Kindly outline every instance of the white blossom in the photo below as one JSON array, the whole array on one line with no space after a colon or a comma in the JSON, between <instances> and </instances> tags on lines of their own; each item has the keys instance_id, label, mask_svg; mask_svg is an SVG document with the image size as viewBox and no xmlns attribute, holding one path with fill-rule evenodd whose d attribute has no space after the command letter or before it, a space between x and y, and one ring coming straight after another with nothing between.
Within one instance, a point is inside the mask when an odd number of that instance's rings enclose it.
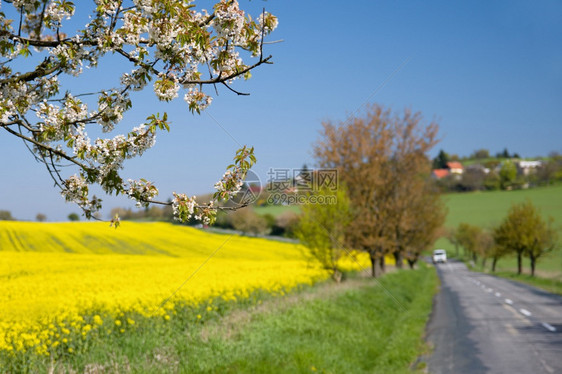
<instances>
[{"instance_id":1,"label":"white blossom","mask_svg":"<svg viewBox=\"0 0 562 374\"><path fill-rule=\"evenodd\" d=\"M71 202L76 204L82 208L89 218L94 212L101 210L101 201L94 196L90 201L89 196L89 189L84 177L78 175L74 175L64 181L64 185L61 194L67 202Z\"/></svg>"},{"instance_id":2,"label":"white blossom","mask_svg":"<svg viewBox=\"0 0 562 374\"><path fill-rule=\"evenodd\" d=\"M116 123L121 121L125 112L131 104L131 102L128 96L117 91L102 93L98 99L98 112L97 121L102 127L103 132L109 132L113 130Z\"/></svg>"},{"instance_id":3,"label":"white blossom","mask_svg":"<svg viewBox=\"0 0 562 374\"><path fill-rule=\"evenodd\" d=\"M162 74L158 76L161 79L156 80L154 84L154 91L159 99L163 101L170 101L174 99L178 96L178 92L180 88L178 81L175 77L167 77Z\"/></svg>"},{"instance_id":4,"label":"white blossom","mask_svg":"<svg viewBox=\"0 0 562 374\"><path fill-rule=\"evenodd\" d=\"M174 217L177 220L184 222L188 220L193 216L196 211L197 205L195 196L190 198L185 194L181 194L174 193L174 198L172 201L172 206Z\"/></svg>"},{"instance_id":5,"label":"white blossom","mask_svg":"<svg viewBox=\"0 0 562 374\"><path fill-rule=\"evenodd\" d=\"M45 16L48 24L52 24L58 27L63 19L70 19L74 13L75 9L74 6L69 6L69 4L64 1L52 1L47 7L45 12Z\"/></svg>"},{"instance_id":6,"label":"white blossom","mask_svg":"<svg viewBox=\"0 0 562 374\"><path fill-rule=\"evenodd\" d=\"M219 181L215 183L214 187L225 199L229 199L235 196L240 190L243 184L243 180L245 176L241 171L237 171L227 170ZM234 185L231 187L228 185Z\"/></svg>"},{"instance_id":7,"label":"white blossom","mask_svg":"<svg viewBox=\"0 0 562 374\"><path fill-rule=\"evenodd\" d=\"M278 18L267 12L264 12L258 16L257 21L260 28L263 28L265 34L269 34L270 33L277 28L278 24Z\"/></svg>"},{"instance_id":8,"label":"white blossom","mask_svg":"<svg viewBox=\"0 0 562 374\"><path fill-rule=\"evenodd\" d=\"M35 10L37 8L38 2L34 0L13 0L12 5L13 3L14 8L19 9L23 8L25 12L31 12Z\"/></svg>"},{"instance_id":9,"label":"white blossom","mask_svg":"<svg viewBox=\"0 0 562 374\"><path fill-rule=\"evenodd\" d=\"M241 33L241 31L244 25L244 12L239 9L238 1L234 0L235 1L221 1L215 8L215 17L212 24L219 38L228 39L232 40L233 43L238 45L244 42Z\"/></svg>"},{"instance_id":10,"label":"white blossom","mask_svg":"<svg viewBox=\"0 0 562 374\"><path fill-rule=\"evenodd\" d=\"M127 195L132 199L136 201L137 207L147 207L153 199L155 197L158 195L158 189L150 182L143 180L135 180L129 179L128 182L129 186L127 190Z\"/></svg>"},{"instance_id":11,"label":"white blossom","mask_svg":"<svg viewBox=\"0 0 562 374\"><path fill-rule=\"evenodd\" d=\"M0 73L0 120L5 128L16 127L38 158L51 158L54 163L69 163L80 171L69 178L65 168L51 173L66 200L78 204L88 217L101 207L101 200L89 196L89 186L98 183L106 193L126 194L140 204L148 204L158 192L156 187L143 179L124 181L119 174L126 159L140 156L155 144L156 131L169 128L168 117L147 113L147 123L115 133L125 126L123 118L132 105L131 92L144 90L150 82L157 98L163 101L176 100L181 93L190 111L199 113L210 105L213 99L205 90L205 86L220 83L228 85L242 77L239 72L254 64L244 61L259 54L262 35L271 32L277 25L277 19L269 13L257 17L255 22L241 10L237 0L220 0L213 8L211 16L206 10L196 11L192 1L131 0L133 4L116 0L95 0L88 23L73 35L66 35L75 25L62 27L66 20L74 18L76 1L54 0L43 2L35 0L12 0L10 12L19 16L12 20L0 15L0 53L2 57ZM195 217L209 223L215 208L212 203L206 206L197 206L194 197L176 193L173 205L179 219L183 220ZM79 77L87 68L97 67L100 71L115 61L126 66L117 80L110 73L94 84L69 91L67 76ZM240 167L238 158L235 168L228 170L216 187L221 199L230 198L241 188L245 168ZM93 127L105 135L92 141L89 136ZM249 50L250 54L239 54L240 50ZM81 12L88 4L80 2ZM268 61L264 58L257 65Z\"/></svg>"},{"instance_id":12,"label":"white blossom","mask_svg":"<svg viewBox=\"0 0 562 374\"><path fill-rule=\"evenodd\" d=\"M196 88L190 88L183 98L189 104L189 108L193 111L197 111L197 112L201 111L205 109L210 105L212 101L212 97L209 96L200 91Z\"/></svg>"},{"instance_id":13,"label":"white blossom","mask_svg":"<svg viewBox=\"0 0 562 374\"><path fill-rule=\"evenodd\" d=\"M146 86L148 82L147 77L149 74L147 70L143 67L134 70L130 73L124 73L121 78L121 83L125 86L131 86L134 91L140 91Z\"/></svg>"}]
</instances>

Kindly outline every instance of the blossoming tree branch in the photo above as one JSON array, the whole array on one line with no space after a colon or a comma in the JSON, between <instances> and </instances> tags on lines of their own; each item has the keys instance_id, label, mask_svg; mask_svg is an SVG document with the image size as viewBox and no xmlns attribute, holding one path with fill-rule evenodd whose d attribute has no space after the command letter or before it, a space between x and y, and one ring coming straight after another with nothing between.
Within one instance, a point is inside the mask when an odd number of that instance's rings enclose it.
<instances>
[{"instance_id":1,"label":"blossoming tree branch","mask_svg":"<svg viewBox=\"0 0 562 374\"><path fill-rule=\"evenodd\" d=\"M78 6L71 1L31 0L0 1L0 128L15 137L22 139L37 160L43 163L66 200L78 204L88 219L102 208L102 200L90 194L90 187L97 183L106 194L126 195L144 208L152 203L171 204L177 219L184 222L192 217L208 222L214 221L218 202L227 200L238 192L247 172L256 161L252 148L244 147L238 150L233 163L215 186L214 200L204 205L198 204L195 198L182 193L175 193L172 202L157 202L158 190L154 184L144 179L125 181L120 175L124 160L139 156L154 145L157 131L171 129L167 114L152 113L145 122L127 132L115 135L124 115L132 106L131 92L142 90L151 85L157 98L165 103L174 100L182 93L189 112L199 113L211 104L212 98L205 92L204 87L223 86L238 94L230 85L239 78L249 79L254 68L271 61L263 53L264 37L277 27L277 18L265 11L253 18L240 9L237 0L222 0L215 4L212 11L196 10L192 0L105 0L81 1ZM105 56L121 59L124 72L111 86L94 92L71 92L65 89L65 75L79 77L85 69L107 69ZM66 33L77 23L77 7L90 13L87 24L80 24L71 35ZM63 163L75 167L76 174L66 177L61 171ZM88 133L94 127L107 136L91 140Z\"/></svg>"}]
</instances>

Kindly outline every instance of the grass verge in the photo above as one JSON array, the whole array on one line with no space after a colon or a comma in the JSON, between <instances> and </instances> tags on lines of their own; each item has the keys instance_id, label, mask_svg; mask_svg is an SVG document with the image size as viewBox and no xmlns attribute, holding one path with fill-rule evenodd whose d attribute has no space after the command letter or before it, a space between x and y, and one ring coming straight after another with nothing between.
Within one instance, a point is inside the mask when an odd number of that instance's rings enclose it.
<instances>
[{"instance_id":1,"label":"grass verge","mask_svg":"<svg viewBox=\"0 0 562 374\"><path fill-rule=\"evenodd\" d=\"M17 371L84 372L92 373L113 372L173 373L177 372L236 373L308 373L312 372L355 373L391 373L410 372L412 364L425 348L422 337L432 306L432 299L437 287L437 277L434 268L423 266L417 271L405 270L386 275L379 280L356 278L338 285L326 283L312 287L281 297L272 297L258 292L250 299L234 303L217 301L178 313L169 320L139 319L135 329L125 334L112 334L91 342L87 350L78 354L63 355L52 361L44 358L28 358L18 366Z\"/></svg>"},{"instance_id":2,"label":"grass verge","mask_svg":"<svg viewBox=\"0 0 562 374\"><path fill-rule=\"evenodd\" d=\"M508 270L499 269L498 271L492 272L489 266L484 267L479 263L473 266L468 260L464 259L465 262L470 270L485 273L504 278L535 287L551 293L562 295L562 282L560 279L559 273L554 273L554 276L542 276L538 275L532 276L528 273L525 273L526 269L524 269L522 274L517 274L516 270L511 268ZM544 274L550 274L549 272Z\"/></svg>"},{"instance_id":3,"label":"grass verge","mask_svg":"<svg viewBox=\"0 0 562 374\"><path fill-rule=\"evenodd\" d=\"M556 279L537 277L538 276L533 277L528 274L523 274L519 275L513 272L507 272L501 271L503 272L490 273L495 275L529 285L542 289L549 292L557 294L562 295L562 282Z\"/></svg>"}]
</instances>

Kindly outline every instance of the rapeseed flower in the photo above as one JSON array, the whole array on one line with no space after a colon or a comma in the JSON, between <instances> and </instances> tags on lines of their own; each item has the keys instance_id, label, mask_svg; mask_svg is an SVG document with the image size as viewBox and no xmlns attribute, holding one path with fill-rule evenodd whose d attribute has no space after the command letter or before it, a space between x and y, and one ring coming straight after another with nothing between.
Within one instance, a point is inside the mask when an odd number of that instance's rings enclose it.
<instances>
[{"instance_id":1,"label":"rapeseed flower","mask_svg":"<svg viewBox=\"0 0 562 374\"><path fill-rule=\"evenodd\" d=\"M221 298L227 301L235 301L249 297L255 291L262 290L278 295L303 284L312 284L329 276L324 270L307 261L303 254L303 248L293 244L243 237L211 234L188 227L161 223L128 223L118 230L108 230L104 223L58 223L54 224L1 221L0 226L0 247L2 251L0 296L0 351L30 351L47 356L50 349L72 342L74 348L68 347L69 354L91 334L99 333L105 321L115 321L106 329L125 333L124 323L131 328L135 325L134 314L148 318L157 317L167 320L183 305L207 305L206 312L213 312L212 299ZM355 260L349 267L360 267ZM202 320L202 314L197 314L197 320ZM217 248L222 249L213 255Z\"/></svg>"}]
</instances>

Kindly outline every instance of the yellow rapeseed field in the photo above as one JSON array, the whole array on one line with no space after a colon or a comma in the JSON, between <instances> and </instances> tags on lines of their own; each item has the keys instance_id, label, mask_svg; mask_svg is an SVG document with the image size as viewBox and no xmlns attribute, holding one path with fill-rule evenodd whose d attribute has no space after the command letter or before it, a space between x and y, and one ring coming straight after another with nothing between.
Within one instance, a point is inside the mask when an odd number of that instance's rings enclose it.
<instances>
[{"instance_id":1,"label":"yellow rapeseed field","mask_svg":"<svg viewBox=\"0 0 562 374\"><path fill-rule=\"evenodd\" d=\"M125 223L117 230L111 229L104 223L35 223L2 221L0 227L0 352L33 352L47 356L57 349L71 353L95 331L122 332L134 327L133 315L168 319L173 318L177 305L200 304L217 297L232 300L245 297L259 289L278 294L302 284L309 284L327 278L328 274L306 260L300 246L262 239L209 233L187 227L163 223Z\"/></svg>"}]
</instances>

